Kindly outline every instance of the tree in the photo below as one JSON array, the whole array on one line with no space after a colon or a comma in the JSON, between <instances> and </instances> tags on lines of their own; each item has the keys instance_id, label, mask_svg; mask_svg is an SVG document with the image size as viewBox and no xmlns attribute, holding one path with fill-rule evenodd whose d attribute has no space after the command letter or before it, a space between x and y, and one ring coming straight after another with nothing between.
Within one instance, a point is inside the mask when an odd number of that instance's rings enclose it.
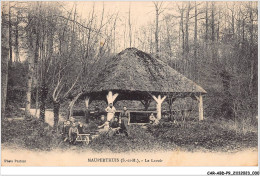
<instances>
[{"instance_id":1,"label":"tree","mask_svg":"<svg viewBox=\"0 0 260 176\"><path fill-rule=\"evenodd\" d=\"M152 2L154 3L155 11L155 17L156 15L155 22L155 49L157 58L159 55L159 51L160 53L159 48L159 18L160 14L162 14L164 10L165 10L163 6L165 4L162 2Z\"/></svg>"},{"instance_id":2,"label":"tree","mask_svg":"<svg viewBox=\"0 0 260 176\"><path fill-rule=\"evenodd\" d=\"M9 39L8 33L10 25L7 23L10 23L10 20L8 20L9 15L7 15L7 4L5 3L3 3L2 12L1 33L1 73L1 117L5 118L6 99L7 93L8 74L8 70L9 54L9 46L10 44L8 39ZM10 11L10 8L9 9Z\"/></svg>"},{"instance_id":3,"label":"tree","mask_svg":"<svg viewBox=\"0 0 260 176\"><path fill-rule=\"evenodd\" d=\"M129 32L129 45L131 49L132 46L132 31L131 18L131 4L129 4L129 9L128 18Z\"/></svg>"}]
</instances>

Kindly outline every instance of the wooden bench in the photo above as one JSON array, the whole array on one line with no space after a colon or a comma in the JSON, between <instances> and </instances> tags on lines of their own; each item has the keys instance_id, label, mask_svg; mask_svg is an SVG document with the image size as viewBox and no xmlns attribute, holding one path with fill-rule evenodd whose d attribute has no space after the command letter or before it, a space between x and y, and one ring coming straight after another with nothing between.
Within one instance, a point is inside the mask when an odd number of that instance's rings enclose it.
<instances>
[{"instance_id":1,"label":"wooden bench","mask_svg":"<svg viewBox=\"0 0 260 176\"><path fill-rule=\"evenodd\" d=\"M88 145L90 141L90 134L78 134L76 140L78 142L82 142L86 145Z\"/></svg>"}]
</instances>

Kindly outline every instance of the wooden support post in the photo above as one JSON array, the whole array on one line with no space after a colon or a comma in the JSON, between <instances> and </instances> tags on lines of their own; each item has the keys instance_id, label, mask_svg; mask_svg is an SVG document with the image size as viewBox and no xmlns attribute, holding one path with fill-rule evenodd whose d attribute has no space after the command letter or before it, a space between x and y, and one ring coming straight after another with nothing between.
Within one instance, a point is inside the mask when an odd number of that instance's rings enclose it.
<instances>
[{"instance_id":1,"label":"wooden support post","mask_svg":"<svg viewBox=\"0 0 260 176\"><path fill-rule=\"evenodd\" d=\"M90 97L87 96L85 99L85 105L87 110L88 110L90 102Z\"/></svg>"},{"instance_id":2,"label":"wooden support post","mask_svg":"<svg viewBox=\"0 0 260 176\"><path fill-rule=\"evenodd\" d=\"M195 96L199 103L198 105L199 109L199 121L204 120L203 111L203 100L202 95L199 95L199 97L197 96Z\"/></svg>"},{"instance_id":3,"label":"wooden support post","mask_svg":"<svg viewBox=\"0 0 260 176\"><path fill-rule=\"evenodd\" d=\"M163 101L164 101L166 97L165 95L162 99L160 94L157 99L154 95L152 96L155 101L156 101L157 105L157 119L160 120L161 118L161 106Z\"/></svg>"},{"instance_id":4,"label":"wooden support post","mask_svg":"<svg viewBox=\"0 0 260 176\"><path fill-rule=\"evenodd\" d=\"M203 99L201 94L199 97L199 119L200 121L204 119L203 114Z\"/></svg>"},{"instance_id":5,"label":"wooden support post","mask_svg":"<svg viewBox=\"0 0 260 176\"><path fill-rule=\"evenodd\" d=\"M112 103L113 105L113 103L119 94L117 93L113 95L112 91L109 91L107 96L107 100L108 104Z\"/></svg>"}]
</instances>

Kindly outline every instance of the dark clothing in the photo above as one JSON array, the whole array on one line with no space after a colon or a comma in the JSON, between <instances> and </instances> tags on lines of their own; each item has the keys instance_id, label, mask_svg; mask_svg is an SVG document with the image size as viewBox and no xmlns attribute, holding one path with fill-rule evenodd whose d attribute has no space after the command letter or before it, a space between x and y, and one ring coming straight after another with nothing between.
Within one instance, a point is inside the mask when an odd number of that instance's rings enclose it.
<instances>
[{"instance_id":1,"label":"dark clothing","mask_svg":"<svg viewBox=\"0 0 260 176\"><path fill-rule=\"evenodd\" d=\"M76 126L72 126L69 130L69 134L70 142L74 144L75 144L77 136L79 132L77 127Z\"/></svg>"},{"instance_id":2,"label":"dark clothing","mask_svg":"<svg viewBox=\"0 0 260 176\"><path fill-rule=\"evenodd\" d=\"M119 117L122 118L124 117L129 118L130 117L130 113L127 109L126 111L124 110L120 113Z\"/></svg>"},{"instance_id":3,"label":"dark clothing","mask_svg":"<svg viewBox=\"0 0 260 176\"><path fill-rule=\"evenodd\" d=\"M94 111L94 117L97 118L98 118L100 111L100 110L97 106Z\"/></svg>"},{"instance_id":4,"label":"dark clothing","mask_svg":"<svg viewBox=\"0 0 260 176\"><path fill-rule=\"evenodd\" d=\"M77 137L77 133L71 133L70 142L70 143L75 144Z\"/></svg>"},{"instance_id":5,"label":"dark clothing","mask_svg":"<svg viewBox=\"0 0 260 176\"><path fill-rule=\"evenodd\" d=\"M106 122L104 121L100 119L100 120L97 121L97 125L100 126L104 124Z\"/></svg>"},{"instance_id":6,"label":"dark clothing","mask_svg":"<svg viewBox=\"0 0 260 176\"><path fill-rule=\"evenodd\" d=\"M122 118L121 119L121 126L120 126L123 132L128 136L129 125L128 124L128 118L124 117Z\"/></svg>"},{"instance_id":7,"label":"dark clothing","mask_svg":"<svg viewBox=\"0 0 260 176\"><path fill-rule=\"evenodd\" d=\"M90 114L89 110L85 110L85 116L86 122L88 125L89 122Z\"/></svg>"},{"instance_id":8,"label":"dark clothing","mask_svg":"<svg viewBox=\"0 0 260 176\"><path fill-rule=\"evenodd\" d=\"M63 131L62 129L63 134L69 134L69 132L70 126L63 126Z\"/></svg>"},{"instance_id":9,"label":"dark clothing","mask_svg":"<svg viewBox=\"0 0 260 176\"><path fill-rule=\"evenodd\" d=\"M83 126L78 125L78 130L79 134L84 134Z\"/></svg>"},{"instance_id":10,"label":"dark clothing","mask_svg":"<svg viewBox=\"0 0 260 176\"><path fill-rule=\"evenodd\" d=\"M117 121L113 121L110 123L110 127L113 128L118 128L119 127L119 123Z\"/></svg>"},{"instance_id":11,"label":"dark clothing","mask_svg":"<svg viewBox=\"0 0 260 176\"><path fill-rule=\"evenodd\" d=\"M120 113L119 117L121 121L121 126L120 126L122 131L127 135L125 136L128 136L128 132L129 128L127 127L129 127L128 122L130 117L130 113L127 109L126 111L124 110Z\"/></svg>"},{"instance_id":12,"label":"dark clothing","mask_svg":"<svg viewBox=\"0 0 260 176\"><path fill-rule=\"evenodd\" d=\"M69 130L71 126L66 126L68 125L62 127L64 128L62 130L64 141L68 141L66 140L69 139Z\"/></svg>"}]
</instances>

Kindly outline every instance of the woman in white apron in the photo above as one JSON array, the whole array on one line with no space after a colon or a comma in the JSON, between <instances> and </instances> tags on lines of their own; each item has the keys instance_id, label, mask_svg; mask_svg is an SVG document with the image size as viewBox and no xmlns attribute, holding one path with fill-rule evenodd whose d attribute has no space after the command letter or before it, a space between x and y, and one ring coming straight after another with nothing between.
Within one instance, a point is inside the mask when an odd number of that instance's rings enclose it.
<instances>
[{"instance_id":1,"label":"woman in white apron","mask_svg":"<svg viewBox=\"0 0 260 176\"><path fill-rule=\"evenodd\" d=\"M116 111L116 110L112 103L110 103L108 107L105 109L107 113L107 121L111 121L112 118L113 120L114 115Z\"/></svg>"}]
</instances>

